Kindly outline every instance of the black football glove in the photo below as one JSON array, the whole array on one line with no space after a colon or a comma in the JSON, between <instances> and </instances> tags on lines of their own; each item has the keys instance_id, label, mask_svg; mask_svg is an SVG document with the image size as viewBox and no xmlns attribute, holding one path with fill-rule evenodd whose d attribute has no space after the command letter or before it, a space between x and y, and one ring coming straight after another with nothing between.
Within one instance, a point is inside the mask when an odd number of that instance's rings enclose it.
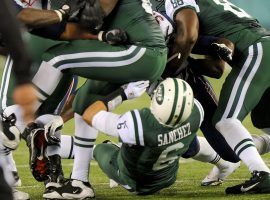
<instances>
[{"instance_id":1,"label":"black football glove","mask_svg":"<svg viewBox=\"0 0 270 200\"><path fill-rule=\"evenodd\" d=\"M60 9L54 11L59 15L60 21L65 20L63 19L68 20L66 19L70 20L74 18L79 14L80 10L84 8L86 2L84 1L86 0L66 0L66 2L62 5Z\"/></svg>"},{"instance_id":2,"label":"black football glove","mask_svg":"<svg viewBox=\"0 0 270 200\"><path fill-rule=\"evenodd\" d=\"M91 31L99 31L101 28L103 24L103 20L105 16L105 13L102 8L99 2L99 0L85 0L85 5L83 9L81 10L79 20L79 24L80 24L84 27L88 28Z\"/></svg>"},{"instance_id":3,"label":"black football glove","mask_svg":"<svg viewBox=\"0 0 270 200\"><path fill-rule=\"evenodd\" d=\"M223 60L227 62L231 61L232 60L233 50L229 48L229 47L222 43L212 43L211 46L214 52Z\"/></svg>"},{"instance_id":4,"label":"black football glove","mask_svg":"<svg viewBox=\"0 0 270 200\"><path fill-rule=\"evenodd\" d=\"M126 32L120 29L111 29L113 30L105 31L100 31L98 35L98 37L99 41L103 41L107 43L112 45L121 44L125 44L127 42L128 38Z\"/></svg>"}]
</instances>

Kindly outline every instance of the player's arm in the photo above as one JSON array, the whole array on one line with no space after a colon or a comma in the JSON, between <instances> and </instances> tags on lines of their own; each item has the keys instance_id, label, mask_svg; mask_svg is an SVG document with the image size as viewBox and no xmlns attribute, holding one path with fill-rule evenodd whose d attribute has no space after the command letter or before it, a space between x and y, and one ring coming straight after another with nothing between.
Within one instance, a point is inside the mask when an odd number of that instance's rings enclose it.
<instances>
[{"instance_id":1,"label":"player's arm","mask_svg":"<svg viewBox=\"0 0 270 200\"><path fill-rule=\"evenodd\" d=\"M78 14L79 10L84 7L85 3L85 1L77 0L67 0L62 6L62 7L56 10L44 10L31 8L27 8L21 9L21 11L17 14L17 18L23 23L27 26L31 28L37 28L46 26L62 22L62 21L66 20L72 16L73 17Z\"/></svg>"},{"instance_id":2,"label":"player's arm","mask_svg":"<svg viewBox=\"0 0 270 200\"><path fill-rule=\"evenodd\" d=\"M79 39L88 40L97 40L105 42L112 45L119 44L126 44L126 43L128 39L126 32L120 29L114 29L106 31L100 31L99 33L95 34L91 32L86 28L77 23L67 23L65 27L65 31L60 35L60 39L63 40L75 40Z\"/></svg>"},{"instance_id":3,"label":"player's arm","mask_svg":"<svg viewBox=\"0 0 270 200\"><path fill-rule=\"evenodd\" d=\"M203 56L203 59L194 56L194 58L188 58L189 65L194 73L204 75L212 78L216 78L219 79L223 74L225 67L225 61L224 61L221 59L215 57L209 56L205 55L207 56Z\"/></svg>"},{"instance_id":4,"label":"player's arm","mask_svg":"<svg viewBox=\"0 0 270 200\"><path fill-rule=\"evenodd\" d=\"M234 45L230 40L223 38L219 38L206 36L201 36L200 38L193 49L189 59L188 59L193 72L204 75L214 78L220 78L223 74L225 67L226 62L231 62L234 51ZM200 55L195 55L192 53L198 54Z\"/></svg>"},{"instance_id":5,"label":"player's arm","mask_svg":"<svg viewBox=\"0 0 270 200\"><path fill-rule=\"evenodd\" d=\"M185 9L180 10L175 16L174 20L176 24L176 34L173 46L170 50L169 56L169 60L171 56L175 58L171 60L167 63L166 70L168 74L172 73L178 70L186 60L191 52L192 49L196 42L198 37L199 27L199 22L197 14L193 9L187 8L183 8Z\"/></svg>"},{"instance_id":6,"label":"player's arm","mask_svg":"<svg viewBox=\"0 0 270 200\"><path fill-rule=\"evenodd\" d=\"M61 21L61 20L57 13L55 11L51 10L43 10L31 8L23 8L17 15L17 19L21 22L27 26L31 28L37 28L46 26L54 24L62 22Z\"/></svg>"},{"instance_id":7,"label":"player's arm","mask_svg":"<svg viewBox=\"0 0 270 200\"><path fill-rule=\"evenodd\" d=\"M119 88L119 89L113 92L99 101L97 101L89 106L84 112L83 114L83 118L88 124L92 126L93 119L97 113L98 114L101 111L109 111L109 112L113 110L125 100L127 100L139 97L146 91L146 89L149 85L149 81L138 81L136 82L132 82ZM107 121L102 121L102 123L105 123L105 126Z\"/></svg>"}]
</instances>

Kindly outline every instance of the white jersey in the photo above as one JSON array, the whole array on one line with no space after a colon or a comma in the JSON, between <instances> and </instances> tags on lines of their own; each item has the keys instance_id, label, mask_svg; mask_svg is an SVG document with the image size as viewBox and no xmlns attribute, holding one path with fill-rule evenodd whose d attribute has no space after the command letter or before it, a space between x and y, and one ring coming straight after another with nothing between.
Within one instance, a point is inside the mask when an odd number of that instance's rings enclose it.
<instances>
[{"instance_id":1,"label":"white jersey","mask_svg":"<svg viewBox=\"0 0 270 200\"><path fill-rule=\"evenodd\" d=\"M197 4L195 0L166 0L165 3L165 9L166 13L173 22L175 17L175 16L179 11L180 10L184 8L189 8L195 10L198 14L200 11L199 6Z\"/></svg>"},{"instance_id":2,"label":"white jersey","mask_svg":"<svg viewBox=\"0 0 270 200\"><path fill-rule=\"evenodd\" d=\"M30 8L41 9L45 9L49 10L50 8L50 1L48 0L23 0L25 1L19 0L13 0L17 5L23 8Z\"/></svg>"},{"instance_id":3,"label":"white jersey","mask_svg":"<svg viewBox=\"0 0 270 200\"><path fill-rule=\"evenodd\" d=\"M162 14L156 11L153 11L153 15L155 18L155 19L159 25L161 29L165 39L166 43L168 42L170 38L174 31L174 27L172 23L168 20L165 14Z\"/></svg>"}]
</instances>

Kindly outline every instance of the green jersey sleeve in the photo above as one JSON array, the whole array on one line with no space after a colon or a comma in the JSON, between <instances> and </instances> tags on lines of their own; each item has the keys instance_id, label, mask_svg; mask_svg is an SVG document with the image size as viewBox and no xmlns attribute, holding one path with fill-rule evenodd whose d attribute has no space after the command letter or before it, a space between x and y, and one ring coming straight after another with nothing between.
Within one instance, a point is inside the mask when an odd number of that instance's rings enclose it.
<instances>
[{"instance_id":1,"label":"green jersey sleeve","mask_svg":"<svg viewBox=\"0 0 270 200\"><path fill-rule=\"evenodd\" d=\"M166 14L168 15L171 20L174 20L175 17L178 12L182 9L186 8L190 8L197 12L197 13L200 12L199 6L197 4L195 0L166 0L165 5Z\"/></svg>"}]
</instances>

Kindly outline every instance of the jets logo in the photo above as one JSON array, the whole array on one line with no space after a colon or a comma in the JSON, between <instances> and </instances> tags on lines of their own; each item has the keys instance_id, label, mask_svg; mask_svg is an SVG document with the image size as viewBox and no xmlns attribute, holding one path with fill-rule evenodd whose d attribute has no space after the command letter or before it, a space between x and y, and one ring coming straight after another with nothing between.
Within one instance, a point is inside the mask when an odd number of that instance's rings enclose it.
<instances>
[{"instance_id":1,"label":"jets logo","mask_svg":"<svg viewBox=\"0 0 270 200\"><path fill-rule=\"evenodd\" d=\"M164 85L162 84L157 88L156 95L156 101L160 106L163 102L164 98Z\"/></svg>"}]
</instances>

